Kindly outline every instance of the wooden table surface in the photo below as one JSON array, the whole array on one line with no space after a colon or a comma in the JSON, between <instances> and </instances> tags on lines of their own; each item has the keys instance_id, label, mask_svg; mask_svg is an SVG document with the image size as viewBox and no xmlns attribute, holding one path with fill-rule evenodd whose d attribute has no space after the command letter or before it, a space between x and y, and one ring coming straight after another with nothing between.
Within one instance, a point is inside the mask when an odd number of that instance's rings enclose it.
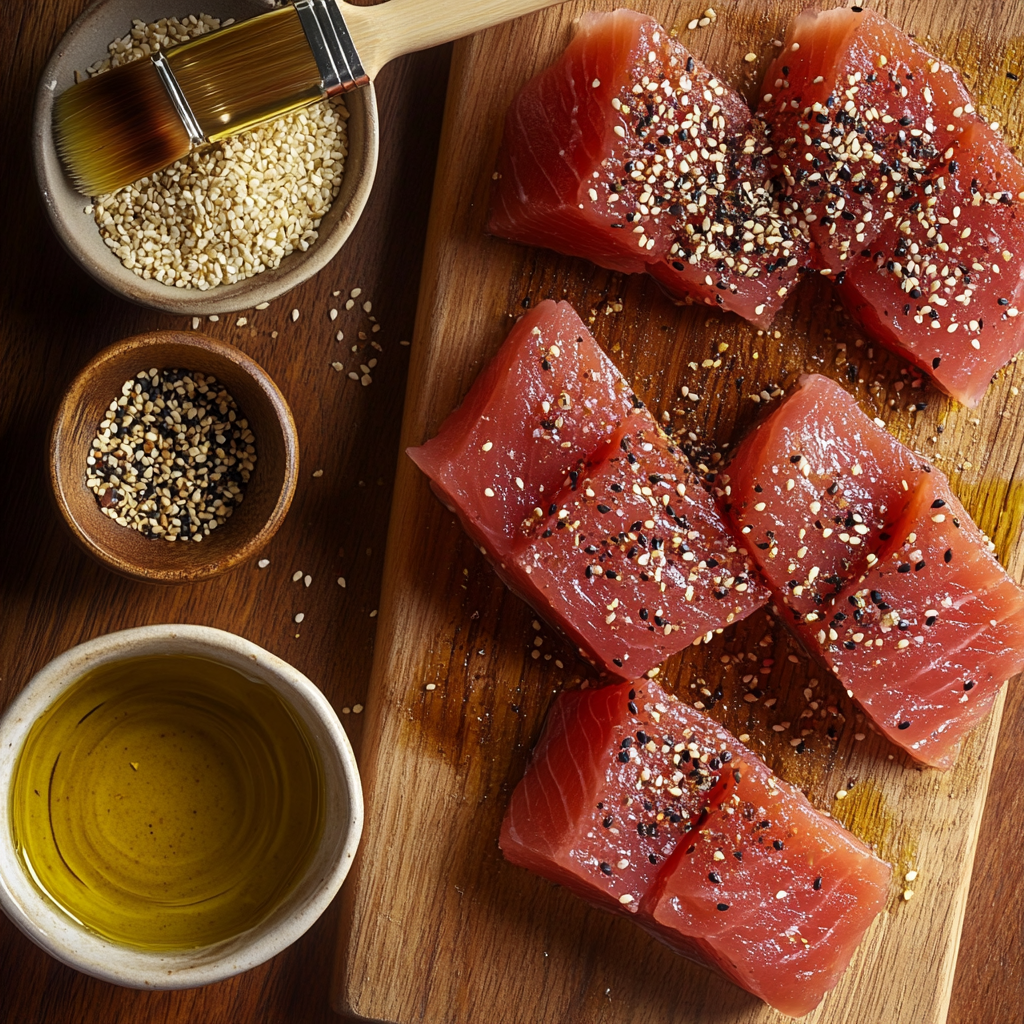
<instances>
[{"instance_id":1,"label":"wooden table surface","mask_svg":"<svg viewBox=\"0 0 1024 1024\"><path fill-rule=\"evenodd\" d=\"M71 645L112 630L156 622L195 622L235 631L287 659L316 682L335 705L358 748L361 704L369 675L408 358L418 283L449 56L447 47L404 59L385 69L377 83L382 125L380 170L373 197L356 231L339 256L318 277L261 312L246 311L249 323L240 329L229 315L201 329L249 352L273 375L293 407L302 445L302 472L296 502L266 553L268 568L248 565L225 577L192 587L168 588L124 582L93 563L72 545L50 501L43 467L50 418L66 385L93 353L120 337L159 327L185 327L190 321L133 307L109 295L77 269L52 235L37 197L29 158L29 120L35 81L52 48L86 0L55 0L45 7L14 0L0 26L2 121L5 215L0 284L0 460L9 496L0 515L0 709L4 708L38 668ZM316 1022L336 1019L327 1004L337 916L331 909L297 944L260 968L209 988L175 993L134 992L89 979L47 957L0 917L0 1020L14 1022ZM1019 822L1024 814L1024 750L1016 741L1024 729L1024 691L1019 686L1009 693L977 857L972 888L949 1017L951 1024L1008 1024L1021 1021L1024 992L1024 863L1018 852ZM345 312L344 301L353 287L361 287L383 329L373 335L359 305ZM378 359L368 388L346 377L349 369L374 357ZM310 587L290 579L297 569L313 577ZM292 619L304 611L301 628Z\"/></svg>"}]
</instances>

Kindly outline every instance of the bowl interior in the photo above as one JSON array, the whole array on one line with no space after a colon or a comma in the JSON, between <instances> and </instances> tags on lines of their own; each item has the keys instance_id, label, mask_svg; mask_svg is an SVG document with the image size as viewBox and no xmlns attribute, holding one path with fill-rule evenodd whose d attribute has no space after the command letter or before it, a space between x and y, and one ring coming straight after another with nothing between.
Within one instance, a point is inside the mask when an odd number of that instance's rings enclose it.
<instances>
[{"instance_id":1,"label":"bowl interior","mask_svg":"<svg viewBox=\"0 0 1024 1024\"><path fill-rule=\"evenodd\" d=\"M321 270L340 248L357 223L368 198L376 168L378 136L376 100L372 85L348 93L348 153L339 193L319 225L317 241L305 251L292 252L277 267L235 284L224 284L205 290L177 288L142 278L124 267L103 241L90 211L91 200L74 189L63 171L52 137L53 98L74 83L76 70L83 76L87 68L107 54L107 44L129 32L133 18L152 23L165 17L204 13L220 18L240 20L264 13L274 6L273 0L204 0L191 6L166 0L96 0L68 30L44 70L36 94L32 144L37 179L48 216L63 245L82 268L112 292L145 306L181 314L209 314L245 309L280 296Z\"/></svg>"},{"instance_id":2,"label":"bowl interior","mask_svg":"<svg viewBox=\"0 0 1024 1024\"><path fill-rule=\"evenodd\" d=\"M212 983L262 963L302 935L329 905L349 870L361 834L363 809L358 769L346 733L326 698L313 683L291 666L261 648L233 634L200 626L159 624L102 636L72 649L45 666L25 688L0 721L0 905L25 934L52 955L75 968L113 983L142 988L183 988ZM113 943L82 927L42 896L31 882L10 840L8 803L14 766L31 725L62 691L88 671L110 661L153 654L191 654L227 664L249 678L272 685L305 723L323 763L326 807L324 833L304 878L269 916L248 931L217 944L192 950L150 952Z\"/></svg>"},{"instance_id":3,"label":"bowl interior","mask_svg":"<svg viewBox=\"0 0 1024 1024\"><path fill-rule=\"evenodd\" d=\"M273 381L256 363L230 345L199 335L165 331L128 339L106 349L87 365L69 388L55 419L51 451L51 475L58 506L78 540L87 551L115 570L132 577L165 582L187 582L228 570L257 552L273 535L290 505L298 474L298 444L290 409ZM86 482L86 460L99 425L111 401L120 396L122 385L142 370L176 368L215 375L233 397L255 436L256 462L242 499L229 519L200 542L171 542L148 537L116 523L104 514Z\"/></svg>"}]
</instances>

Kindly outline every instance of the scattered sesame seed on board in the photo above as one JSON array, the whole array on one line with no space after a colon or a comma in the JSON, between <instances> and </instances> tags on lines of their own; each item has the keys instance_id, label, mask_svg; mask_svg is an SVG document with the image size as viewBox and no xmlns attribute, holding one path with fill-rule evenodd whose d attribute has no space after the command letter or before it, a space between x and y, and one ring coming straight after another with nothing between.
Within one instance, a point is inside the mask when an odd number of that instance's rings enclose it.
<instances>
[{"instance_id":1,"label":"scattered sesame seed on board","mask_svg":"<svg viewBox=\"0 0 1024 1024\"><path fill-rule=\"evenodd\" d=\"M304 586L308 588L312 582L312 576L307 574L304 578L303 583L304 581Z\"/></svg>"},{"instance_id":2,"label":"scattered sesame seed on board","mask_svg":"<svg viewBox=\"0 0 1024 1024\"><path fill-rule=\"evenodd\" d=\"M344 589L348 586L347 585L345 577L338 577L337 582L340 587Z\"/></svg>"},{"instance_id":3,"label":"scattered sesame seed on board","mask_svg":"<svg viewBox=\"0 0 1024 1024\"><path fill-rule=\"evenodd\" d=\"M312 478L318 478L322 477L324 472L323 469L318 469L312 473Z\"/></svg>"},{"instance_id":4,"label":"scattered sesame seed on board","mask_svg":"<svg viewBox=\"0 0 1024 1024\"><path fill-rule=\"evenodd\" d=\"M270 564L270 560L266 558L260 560L257 564L259 569L264 569Z\"/></svg>"},{"instance_id":5,"label":"scattered sesame seed on board","mask_svg":"<svg viewBox=\"0 0 1024 1024\"><path fill-rule=\"evenodd\" d=\"M304 575L302 570L296 570L292 576L292 581L295 582L299 581Z\"/></svg>"},{"instance_id":6,"label":"scattered sesame seed on board","mask_svg":"<svg viewBox=\"0 0 1024 1024\"><path fill-rule=\"evenodd\" d=\"M294 618L295 623L298 624L302 622L305 617L304 613L300 612L295 615Z\"/></svg>"}]
</instances>

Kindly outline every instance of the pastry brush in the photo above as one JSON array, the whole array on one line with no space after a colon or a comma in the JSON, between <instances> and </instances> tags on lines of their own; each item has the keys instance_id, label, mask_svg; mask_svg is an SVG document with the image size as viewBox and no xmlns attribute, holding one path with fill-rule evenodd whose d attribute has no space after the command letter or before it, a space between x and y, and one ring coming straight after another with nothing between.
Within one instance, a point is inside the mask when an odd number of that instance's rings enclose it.
<instances>
[{"instance_id":1,"label":"pastry brush","mask_svg":"<svg viewBox=\"0 0 1024 1024\"><path fill-rule=\"evenodd\" d=\"M89 196L114 191L185 157L193 148L224 139L310 103L368 84L386 62L401 55L437 45L552 5L557 0L393 0L363 8L336 0L299 0L288 5L77 83L54 99L53 125L56 147L75 187Z\"/></svg>"}]
</instances>

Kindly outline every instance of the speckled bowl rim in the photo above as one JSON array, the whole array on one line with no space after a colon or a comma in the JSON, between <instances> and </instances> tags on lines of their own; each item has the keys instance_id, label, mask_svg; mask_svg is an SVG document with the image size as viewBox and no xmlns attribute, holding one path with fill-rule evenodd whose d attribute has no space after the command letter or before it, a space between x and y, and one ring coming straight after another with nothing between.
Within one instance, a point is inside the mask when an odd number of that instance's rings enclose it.
<instances>
[{"instance_id":1,"label":"speckled bowl rim","mask_svg":"<svg viewBox=\"0 0 1024 1024\"><path fill-rule=\"evenodd\" d=\"M46 665L31 679L0 720L0 907L28 938L66 965L104 981L140 989L176 989L196 987L223 980L265 962L302 936L329 906L350 869L361 836L364 810L358 766L345 730L324 694L292 665L238 635L209 627L183 624L161 624L109 633L69 649ZM87 671L103 663L152 654L189 654L221 662L273 687L304 720L318 748L324 765L328 811L323 838L303 881L263 922L239 936L214 945L186 951L149 952L113 943L79 925L43 896L30 879L14 849L10 825L10 799L13 768L30 727L53 701ZM332 818L331 809L346 808Z\"/></svg>"},{"instance_id":2,"label":"speckled bowl rim","mask_svg":"<svg viewBox=\"0 0 1024 1024\"><path fill-rule=\"evenodd\" d=\"M291 252L278 267L233 284L218 285L206 291L178 288L142 278L124 267L103 242L91 215L83 212L91 200L73 189L65 174L55 148L51 129L54 94L72 81L76 63L79 71L104 55L107 42L129 29L133 17L148 21L167 16L204 13L220 17L257 15L273 8L273 0L176 0L96 0L71 24L42 72L36 92L32 126L32 151L36 177L45 211L60 242L80 267L111 292L140 305L180 315L210 315L248 309L260 303L273 301L319 272L333 259L355 228L369 198L378 162L379 128L375 91L372 84L348 94L348 152L340 192L320 224L318 240L305 251ZM98 50L90 60L75 59L73 49L83 36L97 36ZM123 26L109 31L99 29L111 19L115 11Z\"/></svg>"}]
</instances>

